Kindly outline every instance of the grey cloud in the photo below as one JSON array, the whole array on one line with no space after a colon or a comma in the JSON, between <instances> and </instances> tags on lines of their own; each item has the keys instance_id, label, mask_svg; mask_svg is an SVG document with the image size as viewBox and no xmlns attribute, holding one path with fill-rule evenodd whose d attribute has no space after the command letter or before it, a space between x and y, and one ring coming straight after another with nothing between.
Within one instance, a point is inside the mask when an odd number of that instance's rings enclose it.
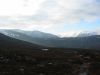
<instances>
[{"instance_id":1,"label":"grey cloud","mask_svg":"<svg viewBox=\"0 0 100 75\"><path fill-rule=\"evenodd\" d=\"M36 14L29 16L16 16L12 17L10 16L6 17L2 16L4 17L0 17L0 28L1 26L4 27L2 26L16 28L16 27L19 28L17 27L23 28L25 27L34 28L36 25L39 26L41 25L41 28L44 28L45 26L50 27L54 25L61 25L65 23L67 24L68 23L74 23L72 24L79 22L83 20L86 21L93 21L97 19L100 19L100 1L98 0L45 0L45 2L41 4L41 5L40 9L36 12Z\"/></svg>"}]
</instances>

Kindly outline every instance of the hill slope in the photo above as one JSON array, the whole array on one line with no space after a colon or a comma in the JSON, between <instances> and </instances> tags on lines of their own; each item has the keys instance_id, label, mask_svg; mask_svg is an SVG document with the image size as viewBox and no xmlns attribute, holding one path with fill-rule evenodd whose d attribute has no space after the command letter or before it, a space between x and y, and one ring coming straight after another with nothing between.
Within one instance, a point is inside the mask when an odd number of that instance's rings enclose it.
<instances>
[{"instance_id":1,"label":"hill slope","mask_svg":"<svg viewBox=\"0 0 100 75\"><path fill-rule=\"evenodd\" d=\"M23 41L9 37L5 35L0 33L0 49L23 49L27 50L32 49L38 49L43 47L33 44Z\"/></svg>"}]
</instances>

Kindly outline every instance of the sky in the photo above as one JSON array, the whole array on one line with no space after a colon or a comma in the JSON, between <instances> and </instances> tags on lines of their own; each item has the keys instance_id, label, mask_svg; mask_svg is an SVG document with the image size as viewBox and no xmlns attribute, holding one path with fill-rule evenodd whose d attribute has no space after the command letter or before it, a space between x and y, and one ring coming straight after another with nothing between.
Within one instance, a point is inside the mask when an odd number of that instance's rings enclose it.
<instances>
[{"instance_id":1,"label":"sky","mask_svg":"<svg viewBox=\"0 0 100 75\"><path fill-rule=\"evenodd\" d=\"M77 33L79 33L85 31L95 31L100 32L100 0L0 0L0 29L14 29L31 30L37 30L50 33L59 35L64 36L72 36Z\"/></svg>"}]
</instances>

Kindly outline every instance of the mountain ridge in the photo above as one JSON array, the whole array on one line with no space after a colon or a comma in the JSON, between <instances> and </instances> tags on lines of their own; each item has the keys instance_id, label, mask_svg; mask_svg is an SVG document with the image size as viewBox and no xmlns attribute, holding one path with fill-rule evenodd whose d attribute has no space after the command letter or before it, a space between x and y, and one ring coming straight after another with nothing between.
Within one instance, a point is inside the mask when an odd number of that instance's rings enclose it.
<instances>
[{"instance_id":1,"label":"mountain ridge","mask_svg":"<svg viewBox=\"0 0 100 75\"><path fill-rule=\"evenodd\" d=\"M100 35L92 35L86 36L82 37L84 36L80 37L70 37L58 38L60 37L56 38L55 37L47 38L39 38L37 33L37 35L34 36L36 37L32 37L33 35L32 34L30 35L24 34L26 33L21 33L18 31L19 32L13 31L10 32L10 33L17 35L20 35L15 37L10 35L9 36L11 37L22 40L33 43L43 46L48 47L64 48L83 48L90 49L88 48L93 49L91 48L95 49L99 49L100 47L99 48L100 42L100 37L99 39ZM8 34L9 32L9 31L6 31ZM40 31L41 35L42 35L42 34Z\"/></svg>"}]
</instances>

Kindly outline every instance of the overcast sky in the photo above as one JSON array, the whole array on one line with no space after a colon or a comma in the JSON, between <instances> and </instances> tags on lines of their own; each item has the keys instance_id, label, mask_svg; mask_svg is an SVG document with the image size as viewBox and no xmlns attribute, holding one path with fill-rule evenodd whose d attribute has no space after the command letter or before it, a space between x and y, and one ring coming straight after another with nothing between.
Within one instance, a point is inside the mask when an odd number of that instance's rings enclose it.
<instances>
[{"instance_id":1,"label":"overcast sky","mask_svg":"<svg viewBox=\"0 0 100 75\"><path fill-rule=\"evenodd\" d=\"M15 29L32 30L39 30L44 32L48 32L50 33L66 35L70 36L77 32L78 33L82 31L99 31L100 27L100 0L0 0L0 28L3 29L3 28L8 29Z\"/></svg>"}]
</instances>

